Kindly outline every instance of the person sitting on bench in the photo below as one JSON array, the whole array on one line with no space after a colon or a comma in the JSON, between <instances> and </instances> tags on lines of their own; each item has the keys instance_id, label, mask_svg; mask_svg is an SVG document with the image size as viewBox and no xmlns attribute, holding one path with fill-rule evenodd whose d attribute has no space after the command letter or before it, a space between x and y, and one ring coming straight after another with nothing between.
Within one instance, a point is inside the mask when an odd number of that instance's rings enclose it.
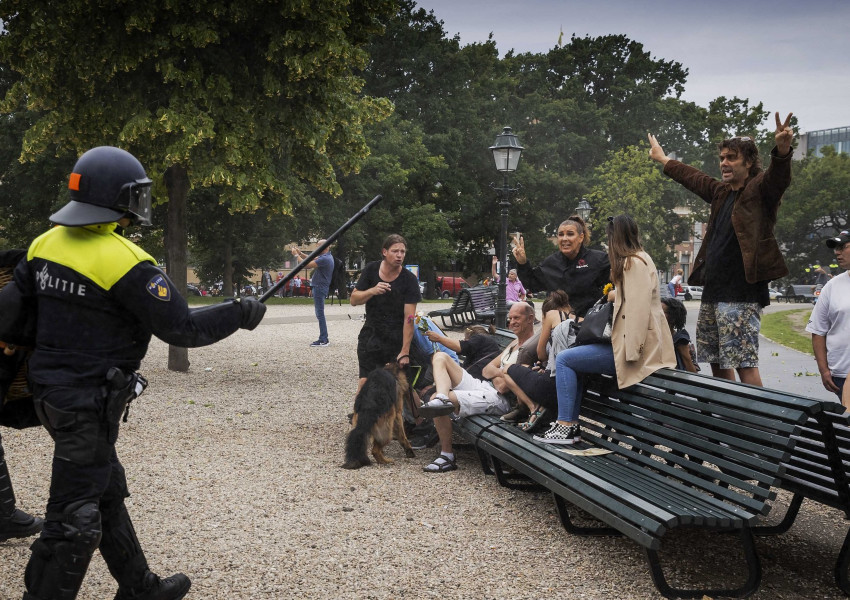
<instances>
[{"instance_id":1,"label":"person sitting on bench","mask_svg":"<svg viewBox=\"0 0 850 600\"><path fill-rule=\"evenodd\" d=\"M447 355L440 352L435 353L432 362L434 380L437 392L432 399L421 406L419 410L420 415L432 417L440 439L441 453L432 463L422 469L427 472L448 472L457 468L453 451L451 415L462 417L480 413L501 415L510 410L510 403L505 394L509 391L504 380L504 374L508 367L516 362L523 345L532 337L535 317L533 309L526 303L515 303L511 308L508 315L509 328L517 337L505 350L482 369L483 380L474 378Z\"/></svg>"}]
</instances>

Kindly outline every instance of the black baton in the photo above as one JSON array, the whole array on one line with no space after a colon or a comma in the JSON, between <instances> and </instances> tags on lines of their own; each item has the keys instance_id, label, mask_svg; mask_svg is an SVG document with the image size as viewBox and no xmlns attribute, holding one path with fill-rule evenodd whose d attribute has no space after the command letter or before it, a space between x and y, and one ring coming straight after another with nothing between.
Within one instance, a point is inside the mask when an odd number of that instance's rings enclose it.
<instances>
[{"instance_id":1,"label":"black baton","mask_svg":"<svg viewBox=\"0 0 850 600\"><path fill-rule=\"evenodd\" d=\"M340 236L359 220L376 204L382 199L382 195L377 195L357 213L329 237L303 260L289 273L263 294L258 300L263 303L269 298L279 289L287 283L308 264L319 255Z\"/></svg>"}]
</instances>

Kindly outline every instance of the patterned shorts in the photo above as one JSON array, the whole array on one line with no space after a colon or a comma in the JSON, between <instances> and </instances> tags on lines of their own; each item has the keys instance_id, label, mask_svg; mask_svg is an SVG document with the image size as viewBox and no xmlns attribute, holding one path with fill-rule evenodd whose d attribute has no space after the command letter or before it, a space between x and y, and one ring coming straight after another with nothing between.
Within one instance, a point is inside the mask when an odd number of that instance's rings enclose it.
<instances>
[{"instance_id":1,"label":"patterned shorts","mask_svg":"<svg viewBox=\"0 0 850 600\"><path fill-rule=\"evenodd\" d=\"M717 364L722 369L730 369L758 367L758 359L760 320L762 309L758 303L742 302L705 302L701 304L697 324L697 351L699 361Z\"/></svg>"}]
</instances>

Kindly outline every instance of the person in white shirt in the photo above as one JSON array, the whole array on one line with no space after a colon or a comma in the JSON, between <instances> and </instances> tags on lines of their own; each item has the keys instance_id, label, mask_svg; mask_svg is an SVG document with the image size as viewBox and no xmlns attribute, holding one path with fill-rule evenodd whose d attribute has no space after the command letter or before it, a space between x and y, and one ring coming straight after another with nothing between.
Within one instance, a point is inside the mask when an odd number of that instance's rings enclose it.
<instances>
[{"instance_id":1,"label":"person in white shirt","mask_svg":"<svg viewBox=\"0 0 850 600\"><path fill-rule=\"evenodd\" d=\"M676 275L669 281L667 285L669 294L671 298L676 298L677 296L676 290L678 285L680 284L683 278L683 269L678 269Z\"/></svg>"},{"instance_id":2,"label":"person in white shirt","mask_svg":"<svg viewBox=\"0 0 850 600\"><path fill-rule=\"evenodd\" d=\"M847 271L850 266L850 232L844 230L837 236L826 240L826 245L834 251L837 263L844 272L828 281L823 288L805 330L812 334L812 347L824 387L838 396L846 408L850 408L850 394L846 401L842 397L842 391L850 369L850 275Z\"/></svg>"}]
</instances>

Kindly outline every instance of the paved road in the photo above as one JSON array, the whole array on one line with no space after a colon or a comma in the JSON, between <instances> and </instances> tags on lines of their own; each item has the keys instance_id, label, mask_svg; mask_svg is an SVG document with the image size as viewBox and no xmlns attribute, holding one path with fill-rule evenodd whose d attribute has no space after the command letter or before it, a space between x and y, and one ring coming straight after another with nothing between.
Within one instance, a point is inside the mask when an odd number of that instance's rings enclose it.
<instances>
[{"instance_id":1,"label":"paved road","mask_svg":"<svg viewBox=\"0 0 850 600\"><path fill-rule=\"evenodd\" d=\"M816 364L812 356L775 343L761 336L759 350L760 372L765 386L819 399L837 400L835 395L825 390L819 377ZM684 302L688 310L687 329L695 340L696 324L700 301ZM807 305L797 304L772 304L765 309L765 314L788 310L807 308ZM709 364L699 363L703 374L711 374ZM815 375L805 375L811 372ZM801 376L794 375L801 373Z\"/></svg>"}]
</instances>

